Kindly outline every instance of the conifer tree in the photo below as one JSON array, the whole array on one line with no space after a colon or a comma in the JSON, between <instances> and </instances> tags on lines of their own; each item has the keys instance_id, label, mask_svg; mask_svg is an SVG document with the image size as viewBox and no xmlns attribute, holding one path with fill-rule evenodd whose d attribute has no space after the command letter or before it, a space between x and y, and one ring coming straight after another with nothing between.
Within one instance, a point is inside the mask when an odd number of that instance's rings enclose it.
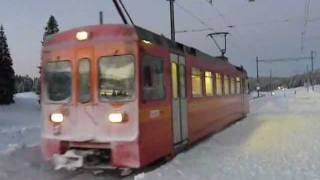
<instances>
[{"instance_id":1,"label":"conifer tree","mask_svg":"<svg viewBox=\"0 0 320 180\"><path fill-rule=\"evenodd\" d=\"M13 98L15 90L14 78L15 74L13 69L12 66L12 61L7 42L7 40L2 24L0 27L0 104L9 104L14 102Z\"/></svg>"},{"instance_id":2,"label":"conifer tree","mask_svg":"<svg viewBox=\"0 0 320 180\"><path fill-rule=\"evenodd\" d=\"M45 32L43 36L43 39L42 44L44 43L47 36L52 35L60 31L59 30L58 24L54 16L52 14L49 18L48 23L47 21L47 26L45 28ZM37 90L37 94L40 94L41 93L41 87L39 84L38 88L40 89ZM40 95L39 96L39 104L41 100L40 98ZM40 72L39 72L41 75L41 68L40 66Z\"/></svg>"},{"instance_id":3,"label":"conifer tree","mask_svg":"<svg viewBox=\"0 0 320 180\"><path fill-rule=\"evenodd\" d=\"M43 38L44 39L48 36L56 33L60 31L59 30L58 24L54 16L51 15L47 23L47 26L45 28L45 32Z\"/></svg>"}]
</instances>

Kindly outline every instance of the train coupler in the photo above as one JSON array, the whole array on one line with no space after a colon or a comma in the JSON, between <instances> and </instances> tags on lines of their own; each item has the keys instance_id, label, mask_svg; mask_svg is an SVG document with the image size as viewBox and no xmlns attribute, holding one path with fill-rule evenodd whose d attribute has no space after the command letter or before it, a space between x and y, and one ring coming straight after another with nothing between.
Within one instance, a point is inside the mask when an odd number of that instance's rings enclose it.
<instances>
[{"instance_id":1,"label":"train coupler","mask_svg":"<svg viewBox=\"0 0 320 180\"><path fill-rule=\"evenodd\" d=\"M57 154L54 154L53 159L53 163L56 171L57 170L64 169L72 171L83 167L84 166L85 158L89 156L94 154L94 151L88 150L68 150L65 154L61 155Z\"/></svg>"},{"instance_id":2,"label":"train coupler","mask_svg":"<svg viewBox=\"0 0 320 180\"><path fill-rule=\"evenodd\" d=\"M81 168L83 169L92 170L94 174L98 174L103 172L106 170L120 170L120 175L123 176L127 176L131 174L132 173L132 169L128 168L118 168L111 165L110 164L110 151L106 150L89 150L71 149L66 152L66 153L62 155L56 154L53 157L53 162L55 171L56 170L65 169L69 171L73 171Z\"/></svg>"}]
</instances>

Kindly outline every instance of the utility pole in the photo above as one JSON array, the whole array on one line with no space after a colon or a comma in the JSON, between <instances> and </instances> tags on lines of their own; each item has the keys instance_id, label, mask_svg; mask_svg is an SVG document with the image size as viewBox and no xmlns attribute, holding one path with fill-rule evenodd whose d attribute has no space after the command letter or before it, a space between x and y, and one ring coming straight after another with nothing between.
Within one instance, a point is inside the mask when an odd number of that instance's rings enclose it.
<instances>
[{"instance_id":1,"label":"utility pole","mask_svg":"<svg viewBox=\"0 0 320 180\"><path fill-rule=\"evenodd\" d=\"M258 98L260 95L260 86L259 71L259 67L258 62L259 64L259 59L257 55L256 59L256 63L257 77L257 82L256 89L258 93Z\"/></svg>"},{"instance_id":2,"label":"utility pole","mask_svg":"<svg viewBox=\"0 0 320 180\"><path fill-rule=\"evenodd\" d=\"M171 30L171 40L174 41L175 41L175 25L174 10L174 1L176 0L168 0L170 3L170 14Z\"/></svg>"},{"instance_id":3,"label":"utility pole","mask_svg":"<svg viewBox=\"0 0 320 180\"><path fill-rule=\"evenodd\" d=\"M311 70L310 79L313 92L314 90L314 83L313 79L314 67L314 51L311 51Z\"/></svg>"},{"instance_id":4,"label":"utility pole","mask_svg":"<svg viewBox=\"0 0 320 180\"><path fill-rule=\"evenodd\" d=\"M310 85L311 85L313 90L314 90L313 74L314 68L314 51L311 51L311 56L303 57L293 57L285 58L267 59L258 59L258 57L256 57L257 79L257 85L258 97L259 95L259 87L260 83L259 76L259 62L262 63L270 63L283 62L298 61L303 60L307 60L307 61L311 60L311 72L309 72L309 68L307 64L307 69L306 74L307 74L306 78L307 82L306 83L308 90Z\"/></svg>"},{"instance_id":5,"label":"utility pole","mask_svg":"<svg viewBox=\"0 0 320 180\"><path fill-rule=\"evenodd\" d=\"M307 70L306 68L307 73L306 80L307 92L309 92L310 78L309 66L307 63Z\"/></svg>"},{"instance_id":6,"label":"utility pole","mask_svg":"<svg viewBox=\"0 0 320 180\"><path fill-rule=\"evenodd\" d=\"M99 13L99 24L102 25L103 23L103 12L101 10Z\"/></svg>"},{"instance_id":7,"label":"utility pole","mask_svg":"<svg viewBox=\"0 0 320 180\"><path fill-rule=\"evenodd\" d=\"M273 87L272 82L272 68L270 71L270 78L269 76L270 80L269 78L270 83L269 81L270 85L270 90L271 96L273 96L272 91L273 93L273 89L272 85Z\"/></svg>"}]
</instances>

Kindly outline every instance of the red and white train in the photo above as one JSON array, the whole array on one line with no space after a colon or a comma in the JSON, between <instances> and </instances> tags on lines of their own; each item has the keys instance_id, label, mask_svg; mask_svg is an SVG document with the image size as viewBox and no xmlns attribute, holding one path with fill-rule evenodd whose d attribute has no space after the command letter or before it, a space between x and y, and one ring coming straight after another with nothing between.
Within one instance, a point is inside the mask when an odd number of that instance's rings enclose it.
<instances>
[{"instance_id":1,"label":"red and white train","mask_svg":"<svg viewBox=\"0 0 320 180\"><path fill-rule=\"evenodd\" d=\"M98 25L77 28L54 35L46 40L42 51L41 100L43 125L42 130L42 147L43 157L48 160L71 151L86 155L84 161L96 165L92 159L100 158L100 162L118 168L140 168L162 158L174 154L177 147L183 147L192 144L209 135L246 116L249 110L248 96L247 73L242 67L237 67L229 63L226 57L213 57L185 45L174 42L160 35L136 26L126 25Z\"/></svg>"}]
</instances>

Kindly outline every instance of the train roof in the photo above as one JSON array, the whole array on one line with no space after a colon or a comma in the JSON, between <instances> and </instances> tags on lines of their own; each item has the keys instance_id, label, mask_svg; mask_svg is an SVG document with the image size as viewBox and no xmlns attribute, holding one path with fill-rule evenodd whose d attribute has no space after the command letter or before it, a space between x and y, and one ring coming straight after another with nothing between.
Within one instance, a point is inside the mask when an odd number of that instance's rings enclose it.
<instances>
[{"instance_id":1,"label":"train roof","mask_svg":"<svg viewBox=\"0 0 320 180\"><path fill-rule=\"evenodd\" d=\"M204 60L215 60L220 63L232 66L238 71L246 73L245 69L241 65L240 67L233 65L228 62L228 58L224 56L212 56L201 51L197 49L169 39L163 35L160 35L148 30L138 26L127 25L121 24L106 24L102 25L95 25L75 28L73 29L58 33L54 35L47 37L44 42L45 45L55 44L55 42L64 41L74 41L74 36L77 32L82 31L88 31L93 33L96 38L106 36L106 34L113 35L123 39L142 40L146 40L158 45L184 54L188 54Z\"/></svg>"},{"instance_id":2,"label":"train roof","mask_svg":"<svg viewBox=\"0 0 320 180\"><path fill-rule=\"evenodd\" d=\"M150 41L150 42L158 44L158 45L167 47L167 48L182 52L186 54L189 54L194 56L201 57L205 59L213 59L213 58L221 60L228 61L228 59L229 58L220 56L218 57L214 57L201 51L197 49L183 44L178 42L175 42L169 39L163 35L160 35L148 30L138 26L134 26L138 35L139 39L146 40Z\"/></svg>"},{"instance_id":3,"label":"train roof","mask_svg":"<svg viewBox=\"0 0 320 180\"><path fill-rule=\"evenodd\" d=\"M138 35L139 39L144 40L146 40L159 45L164 46L170 49L172 49L176 51L179 51L185 54L189 54L193 56L198 57L201 59L212 59L229 64L234 67L238 71L246 73L246 70L241 66L237 66L233 65L228 62L228 58L224 56L212 56L197 49L183 44L178 42L175 42L169 39L163 35L160 35L148 30L138 26L134 26L135 29Z\"/></svg>"}]
</instances>

